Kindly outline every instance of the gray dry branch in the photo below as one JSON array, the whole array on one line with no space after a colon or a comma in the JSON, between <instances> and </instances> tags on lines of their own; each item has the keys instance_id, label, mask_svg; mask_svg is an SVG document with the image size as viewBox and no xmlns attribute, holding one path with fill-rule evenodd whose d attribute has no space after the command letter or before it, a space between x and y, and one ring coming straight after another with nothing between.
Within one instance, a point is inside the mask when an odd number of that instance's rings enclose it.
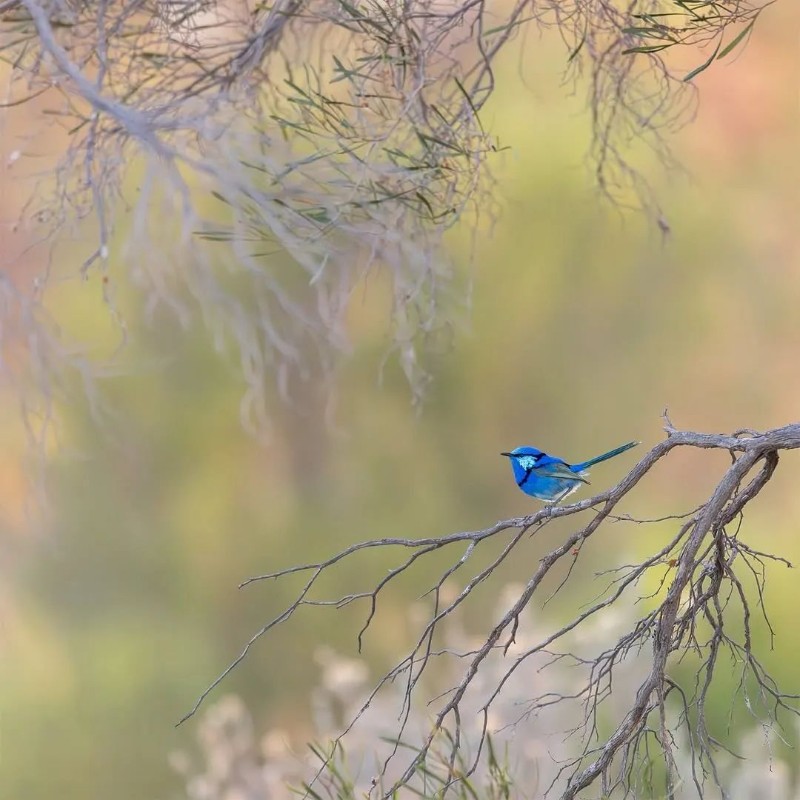
<instances>
[{"instance_id":1,"label":"gray dry branch","mask_svg":"<svg viewBox=\"0 0 800 800\"><path fill-rule=\"evenodd\" d=\"M543 684L542 671L564 669L568 663L582 670L577 687L563 693L550 690L526 702L526 716L556 705L566 714L579 708L579 723L569 733L581 746L559 765L549 791L567 800L599 781L603 797L620 788L629 791L660 761L666 786L656 792L674 798L677 786L691 780L701 798L709 781L724 789L717 767L718 751L725 746L710 729L706 709L715 682L730 677L730 666L719 666L724 652L739 673L737 695L744 708L767 724L779 726L781 712L798 713L797 696L784 693L765 670L752 646L756 618L774 636L764 603L767 563L793 566L781 556L757 550L738 537L745 506L758 496L777 468L780 451L800 448L800 422L765 432L741 431L728 435L676 431L666 416L666 439L651 449L618 485L591 498L565 506L548 506L529 516L499 522L487 529L419 539L378 539L355 544L321 562L284 569L249 579L243 584L306 575L295 600L253 636L236 660L210 685L181 723L193 715L206 697L247 656L255 642L305 607L343 608L360 602L366 605L365 619L357 637L359 646L376 617L382 591L429 556L453 548L464 548L422 596L430 601L429 613L412 648L379 680L337 740L337 744L369 709L381 690L398 681L405 686L402 711L391 737L403 742L412 707L423 701L436 712L429 730L413 757L394 773L384 794L388 799L398 787L413 785L430 750L447 730L451 743L450 764L463 763L464 734L473 721L464 718L477 707L478 745L468 770L452 770L451 781L470 776L476 768L490 728L490 712L517 671L529 669L530 685ZM673 537L648 558L601 573L609 581L596 600L572 613L570 621L531 646L513 650L522 614L535 598L543 598L543 581L561 564L566 573L550 597L568 587L583 546L608 519L648 522L614 514L618 506L649 473L655 464L678 447L725 450L733 460L706 501L692 511L665 519L679 526ZM488 583L498 590L502 580L501 570L526 536L538 535L551 521L589 511L592 517L543 557L508 610L473 649L455 653L438 645L443 622ZM409 553L367 590L322 600L314 593L319 579L345 560L365 550L405 549ZM602 641L599 652L579 654L572 634L626 607L650 607L614 641ZM643 661L646 669L629 704L608 723L612 684L624 661L635 657ZM460 682L432 698L422 680L439 659L455 657L465 664ZM475 567L457 595L444 591L453 576L468 573L477 552L493 544L497 548L484 567ZM479 678L489 656L507 658L499 679L489 686ZM678 664L694 657L697 667L693 686L681 685L672 674ZM394 745L375 784L385 786L389 769L409 751ZM679 753L692 775L678 774L678 739L689 752ZM468 692L483 693L478 705L466 703ZM549 660L543 667L533 659L544 656Z\"/></svg>"},{"instance_id":2,"label":"gray dry branch","mask_svg":"<svg viewBox=\"0 0 800 800\"><path fill-rule=\"evenodd\" d=\"M127 326L114 299L129 280L145 292L148 315L165 309L187 327L199 316L212 332L218 348L238 356L249 389L242 415L247 427L262 428L270 390L290 394L290 382L319 369L328 373L347 346L343 320L354 288L372 268L383 271L392 288L393 349L417 397L426 385L425 356L446 333L452 297L461 298L441 242L446 231L465 216L477 231L476 219L496 216L488 163L496 144L478 116L496 86L496 58L521 31L552 28L563 38L565 71L587 79L594 126L593 154L598 185L617 202L642 204L653 218L666 225L635 155L639 144L668 160L664 133L686 118L693 92L663 59L669 48L706 45L720 58L744 40L766 0L667 2L645 14L626 0L515 1L489 5L486 1L280 0L0 0L0 56L7 85L2 103L5 116L28 113L13 144L6 173L34 183L18 228L52 249L44 267L21 256L8 266L17 288L38 313L2 308L0 336L8 338L6 321L25 316L35 339L45 340L50 285L99 273L103 297L124 341ZM54 181L40 169L34 121L57 132L64 150ZM53 248L93 220L97 232L77 273ZM57 388L53 371L26 376L47 396ZM14 378L6 360L0 380ZM0 347L24 346L24 339Z\"/></svg>"}]
</instances>

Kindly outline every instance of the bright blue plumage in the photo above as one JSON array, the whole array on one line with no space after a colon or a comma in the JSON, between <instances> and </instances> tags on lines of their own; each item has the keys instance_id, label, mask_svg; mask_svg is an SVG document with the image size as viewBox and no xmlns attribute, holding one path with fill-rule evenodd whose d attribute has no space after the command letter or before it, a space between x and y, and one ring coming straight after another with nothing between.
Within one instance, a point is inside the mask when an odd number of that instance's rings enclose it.
<instances>
[{"instance_id":1,"label":"bright blue plumage","mask_svg":"<svg viewBox=\"0 0 800 800\"><path fill-rule=\"evenodd\" d=\"M522 491L529 495L547 502L558 502L573 492L583 483L589 483L585 473L588 467L616 456L639 444L637 441L632 441L596 457L577 464L571 465L557 457L551 456L534 447L522 446L501 455L509 457L517 484Z\"/></svg>"}]
</instances>

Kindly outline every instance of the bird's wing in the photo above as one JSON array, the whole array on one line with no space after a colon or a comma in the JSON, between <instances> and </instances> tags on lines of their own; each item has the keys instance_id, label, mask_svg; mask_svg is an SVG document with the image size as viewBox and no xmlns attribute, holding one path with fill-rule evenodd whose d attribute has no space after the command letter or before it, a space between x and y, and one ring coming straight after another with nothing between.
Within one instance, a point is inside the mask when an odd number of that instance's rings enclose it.
<instances>
[{"instance_id":1,"label":"bird's wing","mask_svg":"<svg viewBox=\"0 0 800 800\"><path fill-rule=\"evenodd\" d=\"M546 457L539 461L532 471L534 474L545 477L574 480L580 481L588 484L590 481L580 473L573 471L569 465L559 459L551 457Z\"/></svg>"}]
</instances>

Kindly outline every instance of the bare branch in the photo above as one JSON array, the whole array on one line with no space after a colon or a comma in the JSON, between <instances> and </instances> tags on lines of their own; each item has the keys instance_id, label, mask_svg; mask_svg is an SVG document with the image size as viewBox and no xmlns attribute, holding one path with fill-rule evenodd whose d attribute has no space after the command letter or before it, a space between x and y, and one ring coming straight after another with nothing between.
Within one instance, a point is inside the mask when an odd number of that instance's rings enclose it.
<instances>
[{"instance_id":1,"label":"bare branch","mask_svg":"<svg viewBox=\"0 0 800 800\"><path fill-rule=\"evenodd\" d=\"M550 505L527 517L501 521L488 528L420 539L386 538L357 543L323 561L285 569L248 579L243 585L308 573L297 598L258 632L235 661L213 682L181 722L189 718L213 689L243 658L257 639L307 605L339 608L364 600L369 607L357 638L360 649L378 613L380 592L431 553L454 547L462 551L421 596L432 601L430 613L411 649L374 685L336 741L349 733L389 684L404 678L402 705L394 745L383 762L382 779L396 760L413 705L420 700L423 675L431 674L438 659L454 657L465 662L459 682L427 700L438 707L428 732L384 793L385 798L412 782L442 733L449 730L450 783L467 778L477 767L484 740L491 734L490 711L501 699L512 676L531 665L535 655L550 658L535 669L539 674L567 661L582 671L583 678L569 691L546 690L527 701L523 717L570 702L581 710L579 723L568 734L581 748L560 765L552 780L563 800L570 800L598 780L606 793L640 779L643 763L660 757L665 765L666 796L673 796L679 781L680 744L675 731L685 729L693 780L699 789L707 778L723 787L714 752L727 747L710 729L704 710L724 649L741 665L739 692L745 704L760 720L776 720L782 711L798 714L797 696L781 692L753 651L750 581L763 619L772 633L764 603L765 561L791 566L785 559L755 550L740 539L742 512L759 494L779 466L778 451L800 448L800 423L761 433L750 431L729 436L679 431L667 420L666 439L652 448L616 487L568 506ZM726 450L734 459L707 500L691 512L659 518L681 522L673 537L658 550L640 562L599 571L598 579L609 578L593 602L575 613L567 623L534 642L516 648L512 662L498 671L490 686L478 679L491 657L506 657L515 643L521 616L556 565L569 558L566 574L557 584L556 593L572 582L573 568L583 545L608 520L633 520L615 510L660 459L677 447ZM526 538L559 518L590 511L590 518L541 558L526 584L476 647L461 651L435 645L442 623L473 598L476 587L501 580L501 568ZM364 551L397 547L412 552L368 589L325 600L312 595L317 580L328 570ZM583 654L575 646L586 623L625 603L630 610L643 600L652 606L613 642L604 642L597 653ZM600 736L598 719L601 707L610 699L619 665L632 658L648 667L611 735ZM468 578L459 592L443 591L456 575L468 571L477 550L491 547L502 536L497 554ZM681 687L669 673L669 666L691 656L699 661L695 687ZM477 751L468 763L463 763L468 708L477 726ZM743 615L743 638L739 641L726 622L735 602ZM636 587L656 570L656 590L642 594Z\"/></svg>"}]
</instances>

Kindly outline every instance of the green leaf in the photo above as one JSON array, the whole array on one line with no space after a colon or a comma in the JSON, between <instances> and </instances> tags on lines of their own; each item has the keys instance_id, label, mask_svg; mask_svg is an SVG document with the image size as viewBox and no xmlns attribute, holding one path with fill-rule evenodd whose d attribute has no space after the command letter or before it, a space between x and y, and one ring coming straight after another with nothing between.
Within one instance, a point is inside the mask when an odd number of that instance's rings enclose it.
<instances>
[{"instance_id":1,"label":"green leaf","mask_svg":"<svg viewBox=\"0 0 800 800\"><path fill-rule=\"evenodd\" d=\"M496 33L503 32L509 32L514 28L525 24L535 17L529 17L516 20L506 25L497 26L484 31L483 38L486 38Z\"/></svg>"},{"instance_id":2,"label":"green leaf","mask_svg":"<svg viewBox=\"0 0 800 800\"><path fill-rule=\"evenodd\" d=\"M672 46L671 42L666 44L652 45L645 45L627 49L621 52L624 56L626 54L643 53L654 53Z\"/></svg>"},{"instance_id":3,"label":"green leaf","mask_svg":"<svg viewBox=\"0 0 800 800\"><path fill-rule=\"evenodd\" d=\"M209 241L222 242L228 242L233 240L233 235L231 232L219 231L193 231L198 237Z\"/></svg>"},{"instance_id":4,"label":"green leaf","mask_svg":"<svg viewBox=\"0 0 800 800\"><path fill-rule=\"evenodd\" d=\"M717 56L721 45L721 40L708 59L702 64L686 75L682 80L686 83L702 72L710 65Z\"/></svg>"},{"instance_id":5,"label":"green leaf","mask_svg":"<svg viewBox=\"0 0 800 800\"><path fill-rule=\"evenodd\" d=\"M744 38L750 33L758 17L758 13L750 22L726 47L721 50L717 56L717 60L724 58L726 56L739 45Z\"/></svg>"},{"instance_id":6,"label":"green leaf","mask_svg":"<svg viewBox=\"0 0 800 800\"><path fill-rule=\"evenodd\" d=\"M586 40L586 33L584 32L583 36L577 44L575 48L571 51L567 59L568 63L571 62L578 56L584 45Z\"/></svg>"},{"instance_id":7,"label":"green leaf","mask_svg":"<svg viewBox=\"0 0 800 800\"><path fill-rule=\"evenodd\" d=\"M476 121L477 121L482 133L484 133L483 127L478 113L468 92L456 75L454 79L457 86L469 106Z\"/></svg>"}]
</instances>

